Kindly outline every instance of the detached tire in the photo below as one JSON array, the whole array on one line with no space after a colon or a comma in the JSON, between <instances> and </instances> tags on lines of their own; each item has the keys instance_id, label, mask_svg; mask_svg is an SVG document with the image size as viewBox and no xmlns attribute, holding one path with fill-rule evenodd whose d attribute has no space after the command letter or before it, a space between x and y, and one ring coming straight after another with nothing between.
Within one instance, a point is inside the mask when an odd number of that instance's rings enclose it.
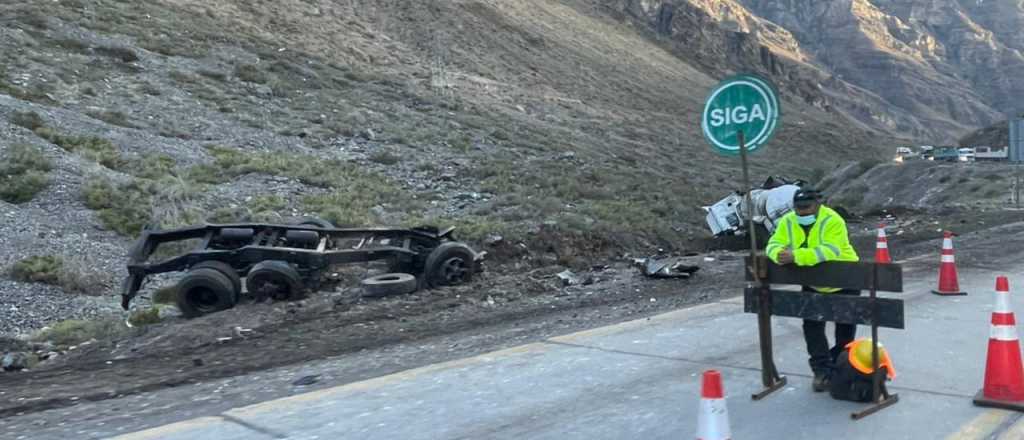
<instances>
[{"instance_id":1,"label":"detached tire","mask_svg":"<svg viewBox=\"0 0 1024 440\"><path fill-rule=\"evenodd\" d=\"M285 261L273 260L257 263L248 273L246 279L246 287L250 294L258 299L269 298L280 301L298 299L302 296L304 285L298 272Z\"/></svg>"},{"instance_id":2,"label":"detached tire","mask_svg":"<svg viewBox=\"0 0 1024 440\"><path fill-rule=\"evenodd\" d=\"M424 280L429 287L450 286L463 284L471 281L476 271L475 252L465 244L457 242L445 242L436 248L428 255L424 267Z\"/></svg>"},{"instance_id":3,"label":"detached tire","mask_svg":"<svg viewBox=\"0 0 1024 440\"><path fill-rule=\"evenodd\" d=\"M308 217L303 219L297 224L300 226L313 226L328 229L332 229L336 227L329 221L323 219L312 217Z\"/></svg>"},{"instance_id":4,"label":"detached tire","mask_svg":"<svg viewBox=\"0 0 1024 440\"><path fill-rule=\"evenodd\" d=\"M178 307L186 318L192 318L232 308L237 302L237 296L234 285L229 277L217 269L206 267L201 267L189 271L179 282L177 286L177 295L176 302Z\"/></svg>"},{"instance_id":5,"label":"detached tire","mask_svg":"<svg viewBox=\"0 0 1024 440\"><path fill-rule=\"evenodd\" d=\"M373 297L378 297L407 294L416 291L418 287L418 282L415 276L405 273L388 273L364 279L361 283L365 292L364 296Z\"/></svg>"}]
</instances>

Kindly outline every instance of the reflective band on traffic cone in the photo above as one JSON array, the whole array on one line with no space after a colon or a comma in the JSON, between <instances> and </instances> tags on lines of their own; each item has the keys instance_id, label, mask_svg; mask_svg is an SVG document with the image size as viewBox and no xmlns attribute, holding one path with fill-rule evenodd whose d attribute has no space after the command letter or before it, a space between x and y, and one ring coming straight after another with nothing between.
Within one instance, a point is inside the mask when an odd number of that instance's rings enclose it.
<instances>
[{"instance_id":1,"label":"reflective band on traffic cone","mask_svg":"<svg viewBox=\"0 0 1024 440\"><path fill-rule=\"evenodd\" d=\"M880 263L890 263L892 262L888 248L886 233L884 224L880 224L878 230L876 249L875 258L875 262Z\"/></svg>"},{"instance_id":2,"label":"reflective band on traffic cone","mask_svg":"<svg viewBox=\"0 0 1024 440\"><path fill-rule=\"evenodd\" d=\"M724 397L721 374L715 370L708 370L703 373L702 382L702 390L699 411L698 427L696 435L697 440L731 440L731 434L726 403Z\"/></svg>"},{"instance_id":3,"label":"reflective band on traffic cone","mask_svg":"<svg viewBox=\"0 0 1024 440\"><path fill-rule=\"evenodd\" d=\"M939 278L939 285L937 290L933 290L932 292L939 295L965 295L968 293L960 291L952 241L952 233L947 230L944 234L943 246L941 254L941 260Z\"/></svg>"},{"instance_id":4,"label":"reflective band on traffic cone","mask_svg":"<svg viewBox=\"0 0 1024 440\"><path fill-rule=\"evenodd\" d=\"M983 388L975 395L974 404L981 406L989 406L1024 411L1024 370L1014 315L1010 305L1010 297L1007 277L999 276L996 283L995 304L991 319L991 326Z\"/></svg>"}]
</instances>

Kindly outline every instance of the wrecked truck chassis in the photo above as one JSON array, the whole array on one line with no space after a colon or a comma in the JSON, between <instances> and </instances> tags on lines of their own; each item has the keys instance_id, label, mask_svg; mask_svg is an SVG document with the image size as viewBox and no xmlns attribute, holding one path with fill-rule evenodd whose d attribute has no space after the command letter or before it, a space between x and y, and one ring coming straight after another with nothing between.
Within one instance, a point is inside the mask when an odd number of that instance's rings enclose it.
<instances>
[{"instance_id":1,"label":"wrecked truck chassis","mask_svg":"<svg viewBox=\"0 0 1024 440\"><path fill-rule=\"evenodd\" d=\"M316 284L322 271L334 265L384 260L390 261L392 270L416 274L427 286L452 285L467 281L480 267L482 256L452 238L453 227L437 232L428 229L362 228L341 229L304 225L285 225L254 223L197 226L164 231L144 230L129 253L128 274L122 288L122 307L127 310L148 276L160 273L217 269L228 277L223 280L234 284L234 298L228 305L217 310L234 306L240 291L239 278L246 275L249 289L249 274L258 270L262 276L268 271L279 281L291 284L293 289L298 286L309 287ZM163 246L179 244L198 239L198 244L176 256L157 262L147 262ZM194 316L210 312L199 310Z\"/></svg>"}]
</instances>

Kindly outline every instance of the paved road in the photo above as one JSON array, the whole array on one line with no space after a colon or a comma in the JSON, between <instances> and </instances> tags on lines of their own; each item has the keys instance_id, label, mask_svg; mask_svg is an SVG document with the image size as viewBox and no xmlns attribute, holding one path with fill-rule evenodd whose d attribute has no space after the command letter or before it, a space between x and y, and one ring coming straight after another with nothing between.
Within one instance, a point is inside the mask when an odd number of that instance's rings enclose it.
<instances>
[{"instance_id":1,"label":"paved road","mask_svg":"<svg viewBox=\"0 0 1024 440\"><path fill-rule=\"evenodd\" d=\"M961 286L972 294L965 297L939 297L928 293L935 283L934 264L909 264L906 276L907 330L881 329L881 340L891 350L899 375L889 389L900 394L900 403L858 422L848 416L863 405L832 400L827 394L811 392L799 319L775 318L776 361L790 385L765 400L755 403L748 395L761 389L755 316L742 313L740 298L560 337L466 359L432 365L387 376L226 411L219 415L189 420L118 437L122 439L516 439L691 439L695 432L701 372L712 367L723 372L734 439L798 439L843 438L903 439L975 438L1024 439L1024 421L1018 413L974 407L970 401L982 383L995 275L1009 275L1020 292L1012 296L1015 310L1024 311L1024 270L1012 264L1010 272L962 271Z\"/></svg>"}]
</instances>

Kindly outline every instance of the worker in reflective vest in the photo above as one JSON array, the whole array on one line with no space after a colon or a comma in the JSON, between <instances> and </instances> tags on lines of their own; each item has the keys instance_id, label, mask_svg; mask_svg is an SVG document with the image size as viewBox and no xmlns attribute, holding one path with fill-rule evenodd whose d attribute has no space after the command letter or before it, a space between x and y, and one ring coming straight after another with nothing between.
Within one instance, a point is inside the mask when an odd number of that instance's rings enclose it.
<instances>
[{"instance_id":1,"label":"worker in reflective vest","mask_svg":"<svg viewBox=\"0 0 1024 440\"><path fill-rule=\"evenodd\" d=\"M820 203L820 194L812 188L801 188L794 194L792 211L782 217L766 247L766 255L777 264L784 265L811 266L830 261L859 261L858 256L849 241L845 220L835 211ZM819 393L828 389L829 376L839 354L855 337L856 328L854 324L835 324L835 345L830 349L825 331L825 322L804 319L803 330L809 356L809 364L814 375L813 390ZM817 286L804 286L804 291L828 294L860 295L860 291Z\"/></svg>"}]
</instances>

